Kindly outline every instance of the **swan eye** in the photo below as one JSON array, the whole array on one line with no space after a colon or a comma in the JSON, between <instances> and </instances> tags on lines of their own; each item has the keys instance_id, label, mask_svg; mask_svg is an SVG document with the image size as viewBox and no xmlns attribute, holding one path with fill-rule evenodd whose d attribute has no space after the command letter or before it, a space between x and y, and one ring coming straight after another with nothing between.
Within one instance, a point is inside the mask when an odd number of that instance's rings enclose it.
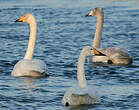
<instances>
[{"instance_id":1,"label":"swan eye","mask_svg":"<svg viewBox=\"0 0 139 110\"><path fill-rule=\"evenodd\" d=\"M66 101L65 106L69 106L69 103L67 102Z\"/></svg>"},{"instance_id":2,"label":"swan eye","mask_svg":"<svg viewBox=\"0 0 139 110\"><path fill-rule=\"evenodd\" d=\"M29 19L29 16L25 16L24 19L25 20Z\"/></svg>"}]
</instances>

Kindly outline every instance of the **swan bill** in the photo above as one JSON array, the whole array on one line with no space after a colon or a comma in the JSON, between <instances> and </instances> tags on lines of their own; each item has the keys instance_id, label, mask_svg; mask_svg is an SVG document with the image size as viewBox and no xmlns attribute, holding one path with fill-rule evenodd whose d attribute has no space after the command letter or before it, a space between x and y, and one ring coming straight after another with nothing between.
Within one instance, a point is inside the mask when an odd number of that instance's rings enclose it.
<instances>
[{"instance_id":1,"label":"swan bill","mask_svg":"<svg viewBox=\"0 0 139 110\"><path fill-rule=\"evenodd\" d=\"M97 56L106 56L106 55L95 49L94 50L94 54Z\"/></svg>"},{"instance_id":2,"label":"swan bill","mask_svg":"<svg viewBox=\"0 0 139 110\"><path fill-rule=\"evenodd\" d=\"M92 16L88 14L84 16L88 17L86 16Z\"/></svg>"},{"instance_id":3,"label":"swan bill","mask_svg":"<svg viewBox=\"0 0 139 110\"><path fill-rule=\"evenodd\" d=\"M25 16L20 17L22 18L16 20L15 22L23 22L23 20Z\"/></svg>"}]
</instances>

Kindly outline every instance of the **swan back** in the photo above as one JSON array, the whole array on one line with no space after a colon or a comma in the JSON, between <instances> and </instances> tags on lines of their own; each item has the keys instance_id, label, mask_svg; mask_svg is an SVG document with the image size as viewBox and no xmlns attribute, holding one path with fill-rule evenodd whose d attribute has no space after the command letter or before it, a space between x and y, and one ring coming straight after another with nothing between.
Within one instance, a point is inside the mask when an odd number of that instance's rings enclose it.
<instances>
[{"instance_id":1,"label":"swan back","mask_svg":"<svg viewBox=\"0 0 139 110\"><path fill-rule=\"evenodd\" d=\"M127 65L132 63L132 58L129 56L127 51L122 48L114 47L109 47L107 48L101 48L97 49L98 51L106 55L107 56L93 56L93 62L101 62L109 64L108 62L110 62L110 64L121 65Z\"/></svg>"},{"instance_id":2,"label":"swan back","mask_svg":"<svg viewBox=\"0 0 139 110\"><path fill-rule=\"evenodd\" d=\"M111 60L113 64L120 64L118 65L123 64L127 65L132 63L132 59L129 55L127 51L122 48L114 47L111 47L107 48L102 48L101 51L102 52L106 55L107 55L110 60Z\"/></svg>"},{"instance_id":3,"label":"swan back","mask_svg":"<svg viewBox=\"0 0 139 110\"><path fill-rule=\"evenodd\" d=\"M77 87L73 87L68 89L68 90L65 94L62 100L62 104L65 106L75 105L90 104L96 104L100 102L100 97L95 89L90 88L87 86L83 88L80 88L78 85Z\"/></svg>"}]
</instances>

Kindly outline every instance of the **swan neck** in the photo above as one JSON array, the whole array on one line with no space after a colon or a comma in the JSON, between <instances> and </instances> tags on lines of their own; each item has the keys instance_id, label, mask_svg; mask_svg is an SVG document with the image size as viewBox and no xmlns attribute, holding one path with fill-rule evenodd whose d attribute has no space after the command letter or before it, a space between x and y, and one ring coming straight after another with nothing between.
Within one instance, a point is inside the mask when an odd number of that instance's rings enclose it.
<instances>
[{"instance_id":1,"label":"swan neck","mask_svg":"<svg viewBox=\"0 0 139 110\"><path fill-rule=\"evenodd\" d=\"M80 88L87 86L85 75L84 70L84 65L86 56L84 51L82 50L79 57L78 62L77 72L77 76L79 87L82 87Z\"/></svg>"},{"instance_id":2,"label":"swan neck","mask_svg":"<svg viewBox=\"0 0 139 110\"><path fill-rule=\"evenodd\" d=\"M35 19L33 20L32 21L29 25L30 27L30 35L27 49L26 53L24 57L24 59L32 59L34 51L36 41L37 27L36 20Z\"/></svg>"},{"instance_id":3,"label":"swan neck","mask_svg":"<svg viewBox=\"0 0 139 110\"><path fill-rule=\"evenodd\" d=\"M104 15L102 12L101 14L97 16L97 18L96 31L95 33L93 46L95 48L100 48L101 41L102 33L103 25Z\"/></svg>"}]
</instances>

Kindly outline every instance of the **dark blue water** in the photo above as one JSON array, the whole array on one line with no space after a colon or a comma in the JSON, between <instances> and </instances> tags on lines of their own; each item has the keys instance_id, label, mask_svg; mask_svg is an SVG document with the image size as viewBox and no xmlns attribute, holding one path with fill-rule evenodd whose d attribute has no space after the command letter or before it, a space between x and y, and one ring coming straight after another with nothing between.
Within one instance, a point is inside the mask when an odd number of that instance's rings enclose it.
<instances>
[{"instance_id":1,"label":"dark blue water","mask_svg":"<svg viewBox=\"0 0 139 110\"><path fill-rule=\"evenodd\" d=\"M7 0L1 0L0 3L0 69L1 78L0 76L0 110L64 110L68 109L73 110L138 110L139 108L139 0L77 0L59 0L55 1L49 0L17 0L13 1ZM122 47L129 51L130 55L133 56L133 64L129 66L100 66L96 67L86 63L85 69L86 71L86 77L89 85L96 88L98 90L101 97L101 104L90 106L81 106L69 108L63 107L61 103L62 98L65 92L68 88L77 84L76 75L77 62L81 49L85 46L92 44L93 36L95 31L96 19L95 17L85 17L85 15L95 7L99 7L103 8L105 14L104 21L104 25L102 41L102 47L113 46ZM38 58L43 60L47 63L50 74L50 76L46 78L35 79L27 78L12 77L11 72L16 62L24 57L27 46L29 34L29 28L27 24L21 23L14 23L14 21L24 15L26 13L31 13L35 15L37 19L38 27L37 42L34 55L34 58Z\"/></svg>"}]
</instances>

